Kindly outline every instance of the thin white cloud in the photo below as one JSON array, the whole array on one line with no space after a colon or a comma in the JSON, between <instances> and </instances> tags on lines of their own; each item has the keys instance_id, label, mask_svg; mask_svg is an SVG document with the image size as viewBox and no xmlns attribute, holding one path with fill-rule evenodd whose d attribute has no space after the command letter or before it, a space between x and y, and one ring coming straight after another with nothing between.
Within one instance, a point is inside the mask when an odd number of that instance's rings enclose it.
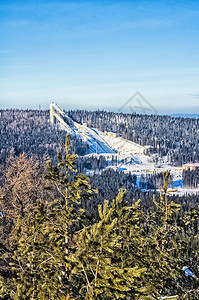
<instances>
[{"instance_id":1,"label":"thin white cloud","mask_svg":"<svg viewBox=\"0 0 199 300\"><path fill-rule=\"evenodd\" d=\"M187 94L191 96L192 96L197 99L199 99L199 94Z\"/></svg>"}]
</instances>

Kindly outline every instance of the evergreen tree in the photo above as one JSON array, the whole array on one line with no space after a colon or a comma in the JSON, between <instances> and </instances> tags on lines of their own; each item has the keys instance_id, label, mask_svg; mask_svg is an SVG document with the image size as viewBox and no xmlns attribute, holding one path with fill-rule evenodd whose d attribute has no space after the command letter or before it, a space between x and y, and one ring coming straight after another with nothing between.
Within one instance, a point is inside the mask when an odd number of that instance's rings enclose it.
<instances>
[{"instance_id":1,"label":"evergreen tree","mask_svg":"<svg viewBox=\"0 0 199 300\"><path fill-rule=\"evenodd\" d=\"M139 258L139 244L143 242L139 230L139 217L140 213L139 202L129 207L126 206L124 201L125 191L121 189L116 199L111 202L105 200L103 207L100 204L98 209L100 220L92 226L84 228L79 236L78 249L73 261L74 265L71 276L76 282L77 289L75 292L80 294L80 299L130 299L138 299L139 296L147 293L147 289L143 285L143 275L146 271L146 268L141 268L138 263ZM133 254L131 251L137 252L137 257L133 259Z\"/></svg>"},{"instance_id":2,"label":"evergreen tree","mask_svg":"<svg viewBox=\"0 0 199 300\"><path fill-rule=\"evenodd\" d=\"M84 212L80 207L81 201L90 198L96 191L90 187L87 177L81 174L76 175L75 162L78 156L74 154L70 154L70 139L67 135L64 154L58 153L59 164L55 166L48 162L48 174L46 178L49 184L45 189L51 189L55 188L58 195L58 197L45 206L45 205L39 202L34 210L29 214L27 228L23 234L19 239L18 246L14 256L15 261L13 267L16 273L16 277L13 281L11 292L13 299L70 299L72 284L69 280L69 275L71 271L70 260L70 255L74 252L76 231L80 227L83 222Z\"/></svg>"},{"instance_id":3,"label":"evergreen tree","mask_svg":"<svg viewBox=\"0 0 199 300\"><path fill-rule=\"evenodd\" d=\"M14 289L11 293L12 298L17 300L19 299L23 300L28 299L65 299L64 295L65 295L67 287L65 284L63 276L63 270L64 252L62 238L51 226L51 217L43 203L38 202L37 206L33 212L29 216L26 231L20 239L19 242L19 246L14 255L15 262L12 267L16 270L17 276L14 280Z\"/></svg>"},{"instance_id":4,"label":"evergreen tree","mask_svg":"<svg viewBox=\"0 0 199 300\"><path fill-rule=\"evenodd\" d=\"M175 218L177 212L180 208L180 205L173 202L169 196L175 191L167 189L167 181L170 173L163 173L164 182L164 186L160 189L161 193L157 200L156 200L154 195L155 212L148 214L146 221L146 232L145 243L143 246L143 260L144 264L147 268L146 278L152 283L152 288L151 293L157 296L166 295L172 295L175 290L176 293L177 285L177 279L181 271L180 267L181 265L180 251L181 247L181 242L176 238L179 228L176 223Z\"/></svg>"},{"instance_id":5,"label":"evergreen tree","mask_svg":"<svg viewBox=\"0 0 199 300\"><path fill-rule=\"evenodd\" d=\"M65 154L58 153L58 157L59 161L58 166L52 166L50 162L48 164L48 174L46 178L50 185L48 188L52 188L52 184L57 191L60 196L51 203L51 208L53 217L52 222L52 228L59 233L60 237L63 237L64 241L63 240L64 245L65 261L63 261L64 273L65 279L69 280L68 279L70 271L70 264L68 261L70 255L74 250L75 246L75 242L76 232L82 225L84 217L84 212L81 208L81 201L90 199L93 194L97 192L96 190L91 188L90 184L88 182L88 178L82 174L76 175L75 163L78 156L70 153L70 137L68 134L66 138L65 149ZM71 286L70 282L68 290L68 300ZM60 248L61 256L63 251Z\"/></svg>"}]
</instances>

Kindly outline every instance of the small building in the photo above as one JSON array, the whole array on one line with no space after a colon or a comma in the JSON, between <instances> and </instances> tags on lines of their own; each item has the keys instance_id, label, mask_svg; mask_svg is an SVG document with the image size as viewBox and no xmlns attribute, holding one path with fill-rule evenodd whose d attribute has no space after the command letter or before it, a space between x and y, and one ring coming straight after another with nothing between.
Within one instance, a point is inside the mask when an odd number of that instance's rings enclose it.
<instances>
[{"instance_id":1,"label":"small building","mask_svg":"<svg viewBox=\"0 0 199 300\"><path fill-rule=\"evenodd\" d=\"M182 168L186 170L190 169L191 170L195 170L198 166L199 168L199 163L189 163L182 165Z\"/></svg>"}]
</instances>

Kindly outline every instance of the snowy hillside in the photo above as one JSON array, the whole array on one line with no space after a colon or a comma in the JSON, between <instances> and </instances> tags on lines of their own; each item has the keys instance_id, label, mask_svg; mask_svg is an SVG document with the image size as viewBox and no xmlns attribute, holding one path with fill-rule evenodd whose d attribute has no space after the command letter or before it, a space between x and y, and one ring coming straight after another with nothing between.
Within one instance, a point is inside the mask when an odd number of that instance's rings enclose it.
<instances>
[{"instance_id":1,"label":"snowy hillside","mask_svg":"<svg viewBox=\"0 0 199 300\"><path fill-rule=\"evenodd\" d=\"M88 127L87 124L80 124L74 121L55 104L53 104L56 111L52 111L51 120L55 117L59 123L61 127L69 133L77 136L88 143L89 147L89 154L86 156L104 156L108 164L108 168L112 168L120 172L122 171L128 173L136 174L138 179L143 175L162 172L165 171L169 171L173 177L173 187L179 191L176 193L182 194L186 192L193 193L199 192L199 189L185 189L183 185L182 173L183 169L175 166L171 166L165 158L156 157L155 162L154 161L153 156L145 155L147 146L142 146L131 141L125 139L112 132L102 132L97 129ZM112 161L113 157L117 164L112 165Z\"/></svg>"}]
</instances>

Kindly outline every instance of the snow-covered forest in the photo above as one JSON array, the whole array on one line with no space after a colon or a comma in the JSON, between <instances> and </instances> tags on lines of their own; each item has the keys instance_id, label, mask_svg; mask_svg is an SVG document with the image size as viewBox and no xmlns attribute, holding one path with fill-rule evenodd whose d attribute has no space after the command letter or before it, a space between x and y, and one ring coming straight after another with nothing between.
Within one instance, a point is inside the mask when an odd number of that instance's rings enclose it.
<instances>
[{"instance_id":1,"label":"snow-covered forest","mask_svg":"<svg viewBox=\"0 0 199 300\"><path fill-rule=\"evenodd\" d=\"M101 111L90 111L69 111L68 114L73 120L81 124L85 122L89 128L96 128L103 132L115 132L117 135L141 145L145 146L145 153L154 157L162 157L175 166L182 166L182 164L189 162L199 162L199 119L195 118L176 118L167 116L143 115L134 115ZM64 142L66 133L62 130L58 130L57 126L52 126L49 121L49 111L29 110L0 110L0 129L1 138L0 143L0 163L3 164L13 151L17 155L23 152L31 155L35 155L41 159L44 155L54 159L62 141ZM89 151L88 143L76 136L73 136L71 141L73 151L82 157L77 163L79 171L84 173L88 170L103 170L107 166L107 162L103 156L93 157L84 157ZM199 183L199 177L193 172L195 175L183 181L186 187L197 187ZM151 187L157 187L157 181L155 176L150 176ZM116 158L112 157L112 163L114 166ZM182 174L187 178L188 172Z\"/></svg>"},{"instance_id":2,"label":"snow-covered forest","mask_svg":"<svg viewBox=\"0 0 199 300\"><path fill-rule=\"evenodd\" d=\"M198 292L198 221L199 215L197 194L175 195L172 191L172 178L168 172L139 175L139 183L137 175L114 168L118 163L118 156L113 152L110 160L106 160L106 155L90 153L88 143L76 135L66 139L66 132L49 122L49 111L38 111L7 110L1 111L0 172L0 289L0 295L6 299L98 299L102 300L121 299L156 299L173 296L169 299L196 299ZM172 119L169 117L143 116L138 136L143 132L143 139L132 140L139 144L153 146L153 136L146 137L149 127L144 123L150 121L152 132L156 132L155 126L164 118L164 127L168 119L168 127L171 121L179 125L177 131L171 134L170 144L164 147L164 152L158 147L147 148L150 155L157 151L159 156L178 154L185 163L190 158L192 138L186 140L187 148L183 148L181 141L174 149L167 146L176 144L176 136L184 137L185 129L180 129L179 124L185 122L188 129L193 124L197 125L197 120ZM74 120L105 131L116 132L128 119L131 130L133 125L129 120L129 115L121 115L102 112L75 112L69 112ZM194 170L187 169L183 171L184 183L189 187L198 187L198 168ZM116 125L108 126L110 117L117 120ZM142 116L131 116L135 123L141 120ZM158 133L155 141L160 143L162 138ZM123 130L123 137L127 138L128 130ZM187 154L182 159L180 149ZM156 192L157 186L162 186L161 192ZM128 163L128 159L124 157L124 163ZM198 147L196 139L194 147ZM83 119L77 119L81 114Z\"/></svg>"},{"instance_id":3,"label":"snow-covered forest","mask_svg":"<svg viewBox=\"0 0 199 300\"><path fill-rule=\"evenodd\" d=\"M109 131L114 132L124 138L144 146L150 146L147 151L150 153L157 153L161 156L167 156L171 163L179 166L187 162L199 162L199 118L185 118L165 116L151 115L127 114L102 111L95 111L77 110L68 112L69 116L76 121L82 123L86 123L88 127L93 127L103 131Z\"/></svg>"},{"instance_id":4,"label":"snow-covered forest","mask_svg":"<svg viewBox=\"0 0 199 300\"><path fill-rule=\"evenodd\" d=\"M135 186L136 178L113 170L108 170L101 174L96 174L89 179L85 175L76 173L75 164L77 157L69 150L70 144L68 136L63 154L58 153L58 164L48 161L47 166L35 157L30 157L24 153L16 156L12 153L1 170L0 201L0 298L17 300L22 299L90 299L95 300L128 299L178 299L195 300L198 293L198 220L199 216L198 205L198 200L196 196L189 196L180 198L172 196L172 191L168 188L169 174L164 172L163 188L161 194L155 195L151 192L141 193Z\"/></svg>"}]
</instances>

